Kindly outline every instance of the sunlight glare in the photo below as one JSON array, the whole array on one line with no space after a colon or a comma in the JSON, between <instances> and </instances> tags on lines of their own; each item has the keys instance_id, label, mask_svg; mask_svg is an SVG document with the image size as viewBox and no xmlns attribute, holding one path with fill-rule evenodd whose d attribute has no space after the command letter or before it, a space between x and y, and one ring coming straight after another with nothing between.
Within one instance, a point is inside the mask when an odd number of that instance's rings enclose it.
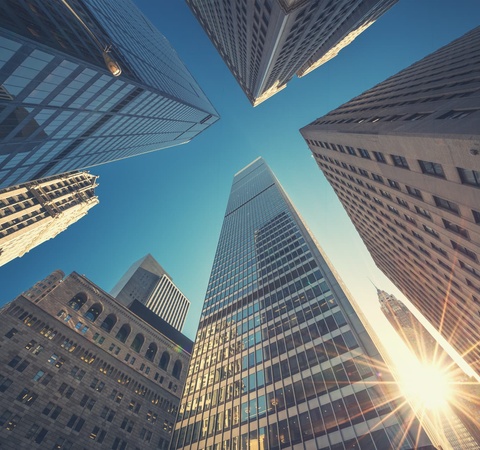
<instances>
[{"instance_id":1,"label":"sunlight glare","mask_svg":"<svg viewBox=\"0 0 480 450\"><path fill-rule=\"evenodd\" d=\"M450 393L449 382L447 377L440 368L433 366L425 366L419 364L405 376L402 384L402 388L407 398L415 407L424 408L430 410L438 410L447 407Z\"/></svg>"}]
</instances>

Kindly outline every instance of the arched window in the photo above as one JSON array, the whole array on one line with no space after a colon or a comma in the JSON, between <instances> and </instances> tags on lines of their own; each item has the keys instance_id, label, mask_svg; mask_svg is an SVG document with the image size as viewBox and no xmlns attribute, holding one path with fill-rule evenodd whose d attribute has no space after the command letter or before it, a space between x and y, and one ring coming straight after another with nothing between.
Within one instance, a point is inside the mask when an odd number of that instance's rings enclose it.
<instances>
[{"instance_id":1,"label":"arched window","mask_svg":"<svg viewBox=\"0 0 480 450\"><path fill-rule=\"evenodd\" d=\"M108 332L110 332L116 323L117 321L117 317L113 314L109 314L102 323L101 326L101 328Z\"/></svg>"},{"instance_id":2,"label":"arched window","mask_svg":"<svg viewBox=\"0 0 480 450\"><path fill-rule=\"evenodd\" d=\"M168 367L170 359L170 356L168 352L166 351L164 351L162 355L159 363L159 367L162 369L166 371Z\"/></svg>"},{"instance_id":3,"label":"arched window","mask_svg":"<svg viewBox=\"0 0 480 450\"><path fill-rule=\"evenodd\" d=\"M77 311L86 303L87 299L87 297L85 293L78 293L69 301L68 306L69 306L76 311Z\"/></svg>"},{"instance_id":4,"label":"arched window","mask_svg":"<svg viewBox=\"0 0 480 450\"><path fill-rule=\"evenodd\" d=\"M96 320L103 310L103 306L99 303L95 303L84 315L85 318L93 322L97 321Z\"/></svg>"},{"instance_id":5,"label":"arched window","mask_svg":"<svg viewBox=\"0 0 480 450\"><path fill-rule=\"evenodd\" d=\"M150 361L153 361L157 352L157 345L154 343L150 343L150 344L145 354L145 358Z\"/></svg>"},{"instance_id":6,"label":"arched window","mask_svg":"<svg viewBox=\"0 0 480 450\"><path fill-rule=\"evenodd\" d=\"M180 379L180 377L182 369L182 363L178 360L176 360L172 372L172 374L175 378Z\"/></svg>"},{"instance_id":7,"label":"arched window","mask_svg":"<svg viewBox=\"0 0 480 450\"><path fill-rule=\"evenodd\" d=\"M131 347L134 351L139 352L140 352L142 346L143 346L145 338L144 337L141 333L138 333L135 337L131 345Z\"/></svg>"},{"instance_id":8,"label":"arched window","mask_svg":"<svg viewBox=\"0 0 480 450\"><path fill-rule=\"evenodd\" d=\"M126 340L131 332L131 328L128 324L124 324L117 333L116 338L117 339L122 342L125 343Z\"/></svg>"}]
</instances>

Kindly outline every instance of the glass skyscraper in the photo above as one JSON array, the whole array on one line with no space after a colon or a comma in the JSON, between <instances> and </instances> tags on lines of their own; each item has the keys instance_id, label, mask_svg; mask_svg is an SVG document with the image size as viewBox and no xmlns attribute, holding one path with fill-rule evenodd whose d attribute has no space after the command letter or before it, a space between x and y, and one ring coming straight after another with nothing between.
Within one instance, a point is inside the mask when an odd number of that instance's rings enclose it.
<instances>
[{"instance_id":1,"label":"glass skyscraper","mask_svg":"<svg viewBox=\"0 0 480 450\"><path fill-rule=\"evenodd\" d=\"M130 0L109 1L105 0L4 0L0 5L0 188L52 175L88 167L188 142L218 119L218 114L168 42ZM118 77L112 76L104 61L104 48L110 48L109 56L119 63L123 73Z\"/></svg>"},{"instance_id":2,"label":"glass skyscraper","mask_svg":"<svg viewBox=\"0 0 480 450\"><path fill-rule=\"evenodd\" d=\"M212 270L172 446L175 450L181 448L210 450L277 449L282 448L336 450L352 449L371 450L407 449L427 443L406 430L405 423L419 424L412 418L394 412L398 402L381 385L381 381L389 378L379 354L330 265L266 163L259 157L235 175Z\"/></svg>"}]
</instances>

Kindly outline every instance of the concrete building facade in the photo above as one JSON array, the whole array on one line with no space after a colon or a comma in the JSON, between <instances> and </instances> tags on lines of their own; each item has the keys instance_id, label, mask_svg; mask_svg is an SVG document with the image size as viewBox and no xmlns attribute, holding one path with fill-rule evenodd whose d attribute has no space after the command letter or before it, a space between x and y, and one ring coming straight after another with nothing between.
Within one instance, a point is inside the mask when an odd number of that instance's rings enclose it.
<instances>
[{"instance_id":1,"label":"concrete building facade","mask_svg":"<svg viewBox=\"0 0 480 450\"><path fill-rule=\"evenodd\" d=\"M83 276L73 273L64 279L64 274L58 270L2 308L0 315L0 440L3 449L33 448L82 449L106 448L115 450L152 447L168 450L193 343L180 333L167 325L141 305L136 305L134 314Z\"/></svg>"},{"instance_id":2,"label":"concrete building facade","mask_svg":"<svg viewBox=\"0 0 480 450\"><path fill-rule=\"evenodd\" d=\"M218 114L169 43L130 0L109 1L105 0L34 0L27 2L4 0L0 6L0 162L0 187L7 187L28 181L110 162L188 142L218 119ZM117 78L108 70L104 58L115 59L123 72Z\"/></svg>"},{"instance_id":3,"label":"concrete building facade","mask_svg":"<svg viewBox=\"0 0 480 450\"><path fill-rule=\"evenodd\" d=\"M422 444L422 434L415 435L417 423L412 416L405 420L395 411L398 405L382 388L382 381L390 380L388 371L355 310L355 306L321 249L316 243L266 163L260 157L235 175L217 248L172 446L173 449L237 450L249 448L274 450L282 448L335 450L347 448L361 448L365 450L406 449ZM413 426L407 431L407 423Z\"/></svg>"},{"instance_id":4,"label":"concrete building facade","mask_svg":"<svg viewBox=\"0 0 480 450\"><path fill-rule=\"evenodd\" d=\"M340 200L377 265L421 312L424 316L466 360L476 372L480 373L480 160L480 79L478 75L480 64L480 27L468 33L303 128L301 132L318 164Z\"/></svg>"},{"instance_id":5,"label":"concrete building facade","mask_svg":"<svg viewBox=\"0 0 480 450\"><path fill-rule=\"evenodd\" d=\"M161 265L149 254L132 265L111 291L111 295L121 303L128 307L136 300L145 306L175 328L181 331L183 327L190 304L190 302L187 298L176 286Z\"/></svg>"},{"instance_id":6,"label":"concrete building facade","mask_svg":"<svg viewBox=\"0 0 480 450\"><path fill-rule=\"evenodd\" d=\"M295 74L303 76L326 62L333 57L398 1L396 0L238 0L234 1L186 0L193 13L197 18L253 106L257 105L283 89Z\"/></svg>"},{"instance_id":7,"label":"concrete building facade","mask_svg":"<svg viewBox=\"0 0 480 450\"><path fill-rule=\"evenodd\" d=\"M86 172L76 172L38 180L0 190L0 267L15 258L20 257L42 243L53 238L87 214L89 210L99 202L95 192L97 177Z\"/></svg>"}]
</instances>

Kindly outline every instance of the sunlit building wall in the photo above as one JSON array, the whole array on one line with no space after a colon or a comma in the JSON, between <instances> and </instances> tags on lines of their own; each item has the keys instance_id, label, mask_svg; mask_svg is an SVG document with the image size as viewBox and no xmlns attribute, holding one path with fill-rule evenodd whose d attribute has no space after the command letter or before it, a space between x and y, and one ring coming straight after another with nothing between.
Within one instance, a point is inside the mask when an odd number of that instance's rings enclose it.
<instances>
[{"instance_id":1,"label":"sunlit building wall","mask_svg":"<svg viewBox=\"0 0 480 450\"><path fill-rule=\"evenodd\" d=\"M86 215L90 209L99 202L95 192L97 177L86 172L75 172L38 180L0 190L0 266L14 259L23 255L42 243L53 238Z\"/></svg>"},{"instance_id":2,"label":"sunlit building wall","mask_svg":"<svg viewBox=\"0 0 480 450\"><path fill-rule=\"evenodd\" d=\"M478 75L480 64L480 27L465 35L313 122L301 130L320 168L336 193L378 267L387 275L423 315L466 360L476 372L480 373L480 136L480 79Z\"/></svg>"},{"instance_id":3,"label":"sunlit building wall","mask_svg":"<svg viewBox=\"0 0 480 450\"><path fill-rule=\"evenodd\" d=\"M397 0L254 0L220 1L213 3L209 0L185 0L254 107L283 89L295 74L302 76L328 61L373 23L384 13L395 4Z\"/></svg>"},{"instance_id":4,"label":"sunlit building wall","mask_svg":"<svg viewBox=\"0 0 480 450\"><path fill-rule=\"evenodd\" d=\"M376 348L358 317L338 277L309 232L270 169L262 159L258 158L235 175L218 244L177 423L172 448L237 450L246 448L265 449L293 448L332 449L355 448L384 450L388 448L409 449L414 447L417 423L413 419L411 433L406 432L406 422L394 410L398 404L387 396L381 386L382 381L391 379Z\"/></svg>"},{"instance_id":5,"label":"sunlit building wall","mask_svg":"<svg viewBox=\"0 0 480 450\"><path fill-rule=\"evenodd\" d=\"M22 448L61 449L86 449L103 448L114 449L145 448L168 449L185 380L193 342L171 327L140 304L134 304L130 311L85 277L74 272L65 278L61 271L57 271L3 307L0 313L0 441L3 448L10 450Z\"/></svg>"},{"instance_id":6,"label":"sunlit building wall","mask_svg":"<svg viewBox=\"0 0 480 450\"><path fill-rule=\"evenodd\" d=\"M111 291L111 295L128 308L135 299L144 305L168 323L180 331L182 330L190 304L190 302L187 298L178 288L160 264L149 254L144 257L132 265Z\"/></svg>"},{"instance_id":7,"label":"sunlit building wall","mask_svg":"<svg viewBox=\"0 0 480 450\"><path fill-rule=\"evenodd\" d=\"M188 142L218 119L218 114L168 42L130 0L109 1L105 0L33 0L29 1L5 0L0 3L0 165L0 187L10 186L35 179L110 162ZM104 58L104 49L109 49L108 56L118 62L123 72L115 78L107 68Z\"/></svg>"}]
</instances>

